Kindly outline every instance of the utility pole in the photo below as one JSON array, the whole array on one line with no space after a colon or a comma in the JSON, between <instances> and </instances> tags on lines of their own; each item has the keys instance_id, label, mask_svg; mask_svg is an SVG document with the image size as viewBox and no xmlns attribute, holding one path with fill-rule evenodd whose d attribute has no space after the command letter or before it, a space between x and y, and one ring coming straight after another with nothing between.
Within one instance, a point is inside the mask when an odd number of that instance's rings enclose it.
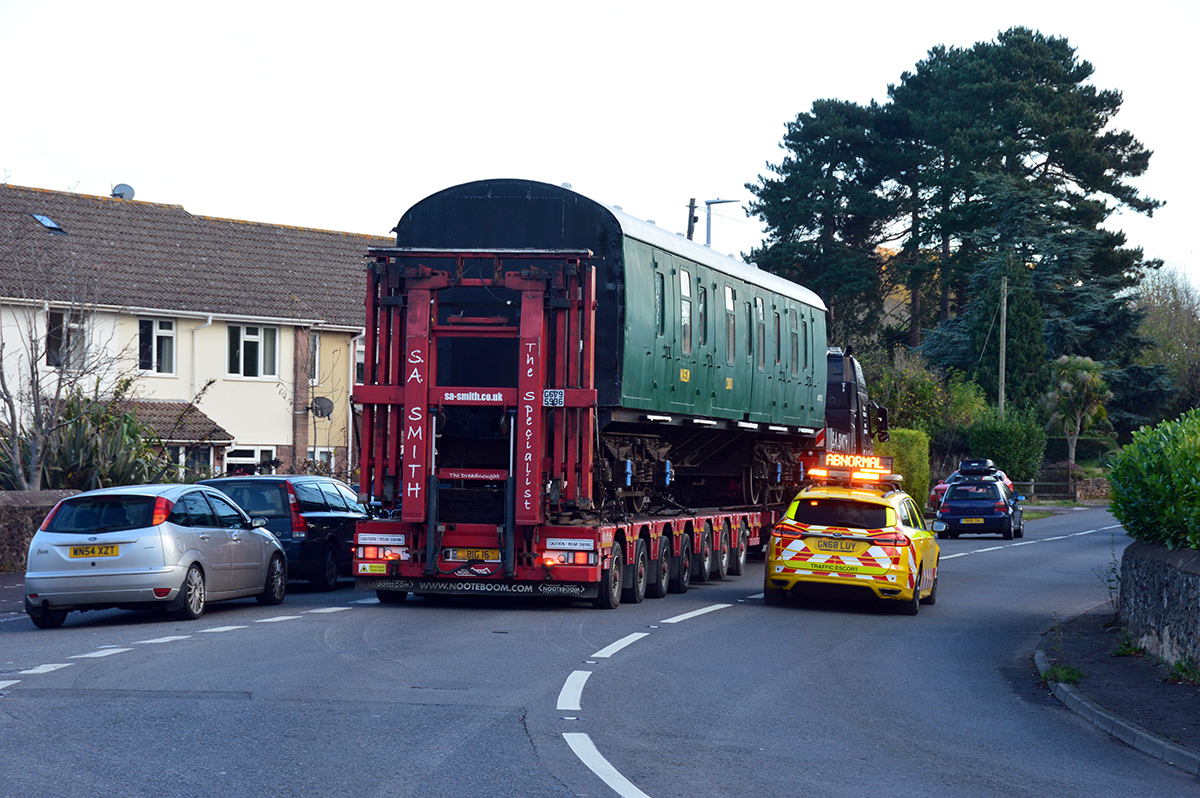
<instances>
[{"instance_id":1,"label":"utility pole","mask_svg":"<svg viewBox=\"0 0 1200 798\"><path fill-rule=\"evenodd\" d=\"M689 201L688 212L687 237L688 240L692 240L694 234L695 224L698 219L696 215L696 199L692 197Z\"/></svg>"},{"instance_id":2,"label":"utility pole","mask_svg":"<svg viewBox=\"0 0 1200 798\"><path fill-rule=\"evenodd\" d=\"M1000 421L1004 420L1006 369L1006 326L1007 304L1007 273L1002 277L1001 285L1000 327L999 338L999 377L998 400L998 410Z\"/></svg>"}]
</instances>

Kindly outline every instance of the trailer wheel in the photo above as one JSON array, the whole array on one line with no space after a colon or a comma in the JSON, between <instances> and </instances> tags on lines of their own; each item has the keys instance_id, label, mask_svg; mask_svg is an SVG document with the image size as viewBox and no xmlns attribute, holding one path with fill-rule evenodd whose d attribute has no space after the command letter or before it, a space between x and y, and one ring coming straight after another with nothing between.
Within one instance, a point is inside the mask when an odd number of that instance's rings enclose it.
<instances>
[{"instance_id":1,"label":"trailer wheel","mask_svg":"<svg viewBox=\"0 0 1200 798\"><path fill-rule=\"evenodd\" d=\"M699 550L693 560L691 577L693 582L701 583L709 580L713 562L713 531L711 522L706 522Z\"/></svg>"},{"instance_id":2,"label":"trailer wheel","mask_svg":"<svg viewBox=\"0 0 1200 798\"><path fill-rule=\"evenodd\" d=\"M407 591L386 590L378 589L376 591L378 600L382 604L397 604L402 603L406 600L408 595Z\"/></svg>"},{"instance_id":3,"label":"trailer wheel","mask_svg":"<svg viewBox=\"0 0 1200 798\"><path fill-rule=\"evenodd\" d=\"M631 586L623 591L623 600L629 603L641 603L646 596L650 570L648 553L645 540L638 539L635 544L635 551Z\"/></svg>"},{"instance_id":4,"label":"trailer wheel","mask_svg":"<svg viewBox=\"0 0 1200 798\"><path fill-rule=\"evenodd\" d=\"M624 560L623 549L620 543L614 542L611 548L611 567L601 573L600 593L594 600L594 607L601 609L614 609L618 607L621 600L623 568Z\"/></svg>"},{"instance_id":5,"label":"trailer wheel","mask_svg":"<svg viewBox=\"0 0 1200 798\"><path fill-rule=\"evenodd\" d=\"M647 595L652 598L662 598L667 595L670 578L670 564L671 560L670 553L670 539L664 535L659 539L658 550L658 556L656 560L654 570L657 578L648 585Z\"/></svg>"},{"instance_id":6,"label":"trailer wheel","mask_svg":"<svg viewBox=\"0 0 1200 798\"><path fill-rule=\"evenodd\" d=\"M737 537L737 542L729 562L729 574L739 576L745 573L746 566L748 558L748 543L749 531L745 521L743 520L740 525Z\"/></svg>"},{"instance_id":7,"label":"trailer wheel","mask_svg":"<svg viewBox=\"0 0 1200 798\"><path fill-rule=\"evenodd\" d=\"M685 534L680 537L680 551L676 576L668 582L670 592L681 594L687 593L690 586L691 578L691 540L689 535Z\"/></svg>"},{"instance_id":8,"label":"trailer wheel","mask_svg":"<svg viewBox=\"0 0 1200 798\"><path fill-rule=\"evenodd\" d=\"M726 521L719 534L718 541L715 545L711 566L710 578L714 580L724 580L729 573L730 551L729 525Z\"/></svg>"}]
</instances>

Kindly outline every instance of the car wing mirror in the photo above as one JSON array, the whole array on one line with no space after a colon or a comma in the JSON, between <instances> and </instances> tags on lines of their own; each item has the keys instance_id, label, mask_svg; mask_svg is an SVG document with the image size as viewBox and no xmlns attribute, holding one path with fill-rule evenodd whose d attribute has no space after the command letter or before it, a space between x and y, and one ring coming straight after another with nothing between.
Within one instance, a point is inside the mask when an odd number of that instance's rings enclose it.
<instances>
[{"instance_id":1,"label":"car wing mirror","mask_svg":"<svg viewBox=\"0 0 1200 798\"><path fill-rule=\"evenodd\" d=\"M947 524L943 521L939 520L934 520L932 523L932 530L935 532L945 532L948 528Z\"/></svg>"},{"instance_id":2,"label":"car wing mirror","mask_svg":"<svg viewBox=\"0 0 1200 798\"><path fill-rule=\"evenodd\" d=\"M267 526L268 520L264 517L255 517L251 519L251 528L262 528Z\"/></svg>"}]
</instances>

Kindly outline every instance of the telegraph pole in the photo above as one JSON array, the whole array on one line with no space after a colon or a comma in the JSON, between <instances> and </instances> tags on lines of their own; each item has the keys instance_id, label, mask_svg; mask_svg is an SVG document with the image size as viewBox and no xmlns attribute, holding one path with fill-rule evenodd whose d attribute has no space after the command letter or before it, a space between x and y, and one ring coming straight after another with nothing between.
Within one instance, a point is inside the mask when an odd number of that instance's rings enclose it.
<instances>
[{"instance_id":1,"label":"telegraph pole","mask_svg":"<svg viewBox=\"0 0 1200 798\"><path fill-rule=\"evenodd\" d=\"M698 219L696 215L696 199L692 197L689 201L688 212L687 237L688 241L693 239L695 224Z\"/></svg>"},{"instance_id":2,"label":"telegraph pole","mask_svg":"<svg viewBox=\"0 0 1200 798\"><path fill-rule=\"evenodd\" d=\"M1007 304L1007 273L1002 277L1001 285L1000 327L999 338L999 374L998 407L999 417L1002 422L1004 418L1005 397L1006 353L1006 326Z\"/></svg>"},{"instance_id":3,"label":"telegraph pole","mask_svg":"<svg viewBox=\"0 0 1200 798\"><path fill-rule=\"evenodd\" d=\"M719 204L741 202L738 200L727 200L719 199L705 200L707 218L706 241L705 246L711 247L711 231L712 205Z\"/></svg>"}]
</instances>

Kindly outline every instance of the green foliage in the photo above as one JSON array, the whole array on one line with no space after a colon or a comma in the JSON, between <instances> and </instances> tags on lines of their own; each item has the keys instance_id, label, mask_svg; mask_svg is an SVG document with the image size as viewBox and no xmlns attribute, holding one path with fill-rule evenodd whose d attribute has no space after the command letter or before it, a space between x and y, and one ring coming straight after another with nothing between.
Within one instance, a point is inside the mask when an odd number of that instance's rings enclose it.
<instances>
[{"instance_id":1,"label":"green foliage","mask_svg":"<svg viewBox=\"0 0 1200 798\"><path fill-rule=\"evenodd\" d=\"M923 506L930 489L929 446L928 436L920 430L910 429L890 429L890 441L876 443L874 449L876 454L894 457L893 470L904 477L903 489L917 501L918 506Z\"/></svg>"},{"instance_id":2,"label":"green foliage","mask_svg":"<svg viewBox=\"0 0 1200 798\"><path fill-rule=\"evenodd\" d=\"M1117 458L1109 475L1111 490L1111 511L1132 538L1137 540L1162 544L1171 549L1182 548L1200 549L1200 410L1193 409L1177 419L1139 430Z\"/></svg>"},{"instance_id":3,"label":"green foliage","mask_svg":"<svg viewBox=\"0 0 1200 798\"><path fill-rule=\"evenodd\" d=\"M1105 405L1113 396L1102 376L1104 366L1086 357L1063 355L1051 365L1051 388L1041 401L1049 419L1047 425L1049 429L1062 432L1066 436L1068 449L1067 463L1074 464L1076 445L1080 435L1096 423L1106 418Z\"/></svg>"},{"instance_id":4,"label":"green foliage","mask_svg":"<svg viewBox=\"0 0 1200 798\"><path fill-rule=\"evenodd\" d=\"M1077 668L1073 666L1055 664L1047 669L1043 676L1043 682L1047 683L1054 682L1068 684L1077 684L1085 675Z\"/></svg>"},{"instance_id":5,"label":"green foliage","mask_svg":"<svg viewBox=\"0 0 1200 798\"><path fill-rule=\"evenodd\" d=\"M972 458L989 458L1014 481L1032 481L1037 478L1044 454L1046 438L1045 431L1032 414L1020 412L1009 412L1001 419L997 410L991 408L972 423L967 434L969 450Z\"/></svg>"}]
</instances>

